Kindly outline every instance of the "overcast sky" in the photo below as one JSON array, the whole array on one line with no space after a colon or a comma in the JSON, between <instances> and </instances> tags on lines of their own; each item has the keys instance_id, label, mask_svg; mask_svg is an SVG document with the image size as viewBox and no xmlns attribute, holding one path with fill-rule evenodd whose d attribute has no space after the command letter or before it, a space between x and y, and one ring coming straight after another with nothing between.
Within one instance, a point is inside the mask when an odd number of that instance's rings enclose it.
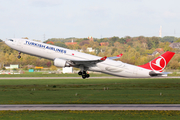
<instances>
[{"instance_id":1,"label":"overcast sky","mask_svg":"<svg viewBox=\"0 0 180 120\"><path fill-rule=\"evenodd\" d=\"M84 38L90 36L92 36L96 38L116 36L121 37L129 36L133 37L142 35L151 37L154 36L159 36L159 30L162 25L162 36L173 36L180 37L180 0L0 0L0 39L3 39L15 37L17 38L26 37L33 39L44 40L44 33L45 35L45 39L52 38L66 38L71 37Z\"/></svg>"}]
</instances>

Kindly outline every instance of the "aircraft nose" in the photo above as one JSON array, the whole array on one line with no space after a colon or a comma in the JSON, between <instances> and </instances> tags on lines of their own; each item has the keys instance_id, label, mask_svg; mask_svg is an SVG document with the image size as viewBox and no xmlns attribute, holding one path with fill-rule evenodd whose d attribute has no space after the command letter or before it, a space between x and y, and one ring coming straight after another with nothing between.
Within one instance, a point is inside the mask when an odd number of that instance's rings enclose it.
<instances>
[{"instance_id":1,"label":"aircraft nose","mask_svg":"<svg viewBox=\"0 0 180 120\"><path fill-rule=\"evenodd\" d=\"M11 39L6 39L5 42L5 44L9 46L11 42L12 44L13 40Z\"/></svg>"}]
</instances>

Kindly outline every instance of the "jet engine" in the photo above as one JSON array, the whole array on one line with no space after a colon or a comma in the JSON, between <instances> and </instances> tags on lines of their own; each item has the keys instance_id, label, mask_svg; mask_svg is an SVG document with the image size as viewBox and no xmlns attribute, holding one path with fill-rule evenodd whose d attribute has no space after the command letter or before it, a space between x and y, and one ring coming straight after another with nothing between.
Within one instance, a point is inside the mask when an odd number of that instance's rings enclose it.
<instances>
[{"instance_id":1,"label":"jet engine","mask_svg":"<svg viewBox=\"0 0 180 120\"><path fill-rule=\"evenodd\" d=\"M66 62L68 61L61 59L57 58L55 59L54 60L54 65L58 67L70 67L69 63Z\"/></svg>"}]
</instances>

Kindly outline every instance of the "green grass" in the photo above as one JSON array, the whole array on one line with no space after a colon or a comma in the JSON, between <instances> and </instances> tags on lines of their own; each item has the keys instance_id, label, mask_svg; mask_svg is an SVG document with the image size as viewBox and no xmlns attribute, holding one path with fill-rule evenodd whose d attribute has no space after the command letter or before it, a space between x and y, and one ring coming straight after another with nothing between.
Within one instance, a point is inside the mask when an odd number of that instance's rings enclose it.
<instances>
[{"instance_id":1,"label":"green grass","mask_svg":"<svg viewBox=\"0 0 180 120\"><path fill-rule=\"evenodd\" d=\"M179 120L180 118L180 111L112 111L106 110L108 111L0 111L0 119L3 120L7 120L11 119L16 120L57 120L101 120L99 119L106 120L148 120Z\"/></svg>"},{"instance_id":2,"label":"green grass","mask_svg":"<svg viewBox=\"0 0 180 120\"><path fill-rule=\"evenodd\" d=\"M0 104L63 104L70 103L68 104L76 103L80 104L85 103L90 104L92 103L97 104L101 103L102 104L117 104L121 103L130 104L128 103L137 104L141 104L145 103L149 104L153 103L154 104L162 103L171 104L180 104L180 79L84 79L73 79L75 80L67 79L62 79L58 80L50 79L49 80L45 79L46 80L0 80Z\"/></svg>"},{"instance_id":3,"label":"green grass","mask_svg":"<svg viewBox=\"0 0 180 120\"><path fill-rule=\"evenodd\" d=\"M0 77L78 77L80 76L76 73L72 74L48 74L48 72L44 73L45 72L24 72L24 74L0 74ZM110 75L109 75L101 73L100 74L90 73L91 77L95 77L106 76L112 76Z\"/></svg>"}]
</instances>

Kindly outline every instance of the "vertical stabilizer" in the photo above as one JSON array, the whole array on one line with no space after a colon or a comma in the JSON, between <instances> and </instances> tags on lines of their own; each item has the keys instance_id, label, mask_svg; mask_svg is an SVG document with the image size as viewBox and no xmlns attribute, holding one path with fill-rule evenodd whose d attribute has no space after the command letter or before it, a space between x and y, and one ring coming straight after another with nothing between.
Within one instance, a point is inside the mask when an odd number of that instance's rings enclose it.
<instances>
[{"instance_id":1,"label":"vertical stabilizer","mask_svg":"<svg viewBox=\"0 0 180 120\"><path fill-rule=\"evenodd\" d=\"M150 62L143 65L138 66L140 67L151 70L156 71L162 72L163 70L169 62L174 55L176 53L168 51L166 52L160 56L151 61Z\"/></svg>"}]
</instances>

